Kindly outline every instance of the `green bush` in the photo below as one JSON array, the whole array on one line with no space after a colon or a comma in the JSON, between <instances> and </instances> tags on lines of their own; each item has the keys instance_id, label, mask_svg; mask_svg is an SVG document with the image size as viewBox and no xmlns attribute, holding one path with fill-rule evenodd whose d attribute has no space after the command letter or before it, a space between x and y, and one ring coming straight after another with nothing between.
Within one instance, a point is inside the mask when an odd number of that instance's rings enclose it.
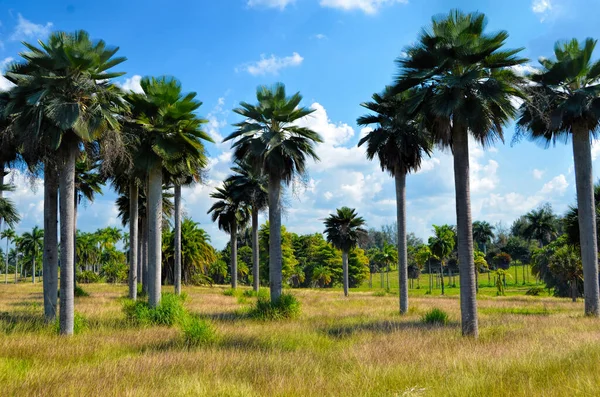
<instances>
[{"instance_id":1,"label":"green bush","mask_svg":"<svg viewBox=\"0 0 600 397\"><path fill-rule=\"evenodd\" d=\"M182 323L185 319L186 313L183 303L185 299L185 295L179 296L165 292L162 296L161 303L155 308L150 308L147 302L140 300L135 301L125 300L123 306L123 310L128 320L132 321L141 325L156 325L171 326L178 323Z\"/></svg>"},{"instance_id":2,"label":"green bush","mask_svg":"<svg viewBox=\"0 0 600 397\"><path fill-rule=\"evenodd\" d=\"M83 271L78 273L77 272L76 280L77 278L77 283L87 284L96 283L100 283L102 280L101 276L92 271Z\"/></svg>"},{"instance_id":3,"label":"green bush","mask_svg":"<svg viewBox=\"0 0 600 397\"><path fill-rule=\"evenodd\" d=\"M112 263L107 263L102 266L101 273L104 277L108 283L123 283L127 282L128 278L128 267L125 263L117 262L110 262Z\"/></svg>"},{"instance_id":4,"label":"green bush","mask_svg":"<svg viewBox=\"0 0 600 397\"><path fill-rule=\"evenodd\" d=\"M74 314L74 322L73 333L75 334L79 334L88 329L88 323L86 319L80 314L76 312ZM57 317L54 324L54 329L57 334L61 333L60 332L60 321L58 317Z\"/></svg>"},{"instance_id":5,"label":"green bush","mask_svg":"<svg viewBox=\"0 0 600 397\"><path fill-rule=\"evenodd\" d=\"M422 317L422 321L426 324L434 325L439 326L445 325L449 322L449 318L447 313L440 309L434 308L425 313Z\"/></svg>"},{"instance_id":6,"label":"green bush","mask_svg":"<svg viewBox=\"0 0 600 397\"><path fill-rule=\"evenodd\" d=\"M188 315L181 325L183 334L184 344L189 347L193 347L208 344L214 342L217 338L215 330L211 323L206 320L194 317Z\"/></svg>"},{"instance_id":7,"label":"green bush","mask_svg":"<svg viewBox=\"0 0 600 397\"><path fill-rule=\"evenodd\" d=\"M300 303L295 296L291 294L283 293L278 300L272 303L268 297L259 297L254 308L250 312L251 317L262 320L275 320L291 318L298 316L300 313Z\"/></svg>"},{"instance_id":8,"label":"green bush","mask_svg":"<svg viewBox=\"0 0 600 397\"><path fill-rule=\"evenodd\" d=\"M259 289L258 293L256 293L253 289L245 290L242 295L244 297L257 297L268 298L269 296L269 292L268 290L263 288L264 289Z\"/></svg>"},{"instance_id":9,"label":"green bush","mask_svg":"<svg viewBox=\"0 0 600 397\"><path fill-rule=\"evenodd\" d=\"M223 295L228 296L236 296L237 294L237 293L236 289L230 288L223 290Z\"/></svg>"}]
</instances>

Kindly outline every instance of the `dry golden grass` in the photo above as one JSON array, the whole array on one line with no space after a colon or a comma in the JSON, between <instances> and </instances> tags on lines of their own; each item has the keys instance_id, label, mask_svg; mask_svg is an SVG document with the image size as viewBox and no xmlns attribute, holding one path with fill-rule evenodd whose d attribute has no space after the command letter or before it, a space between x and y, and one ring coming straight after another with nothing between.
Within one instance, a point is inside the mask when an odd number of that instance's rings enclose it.
<instances>
[{"instance_id":1,"label":"dry golden grass","mask_svg":"<svg viewBox=\"0 0 600 397\"><path fill-rule=\"evenodd\" d=\"M240 303L237 297L223 295L222 288L186 288L188 311L211 319L220 335L219 342L190 350L182 346L180 331L175 327L136 328L124 320L119 299L126 293L126 286L98 285L83 286L92 296L76 299L76 310L88 321L88 329L72 338L60 338L41 324L41 285L0 285L0 395L175 396L327 396L331 395L386 396L532 396L597 395L600 385L600 321L582 317L582 304L554 298L516 296L481 299L479 303L481 336L479 340L461 338L458 322L460 317L458 297L412 297L410 314L402 317L397 314L397 299L392 296L377 297L369 292L354 292L346 299L337 291L293 290L302 303L302 314L298 319L275 322L262 322L249 319L240 314L255 299L247 298ZM447 327L433 328L421 324L421 314L434 307L447 311L452 321Z\"/></svg>"}]
</instances>

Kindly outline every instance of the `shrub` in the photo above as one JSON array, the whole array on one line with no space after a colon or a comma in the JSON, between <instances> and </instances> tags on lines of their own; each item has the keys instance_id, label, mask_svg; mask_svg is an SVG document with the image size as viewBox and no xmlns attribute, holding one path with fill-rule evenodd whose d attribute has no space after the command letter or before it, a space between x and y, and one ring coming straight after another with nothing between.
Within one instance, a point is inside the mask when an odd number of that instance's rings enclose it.
<instances>
[{"instance_id":1,"label":"shrub","mask_svg":"<svg viewBox=\"0 0 600 397\"><path fill-rule=\"evenodd\" d=\"M92 271L83 271L78 273L77 274L77 283L88 284L95 283L99 283L103 280L102 279L99 275Z\"/></svg>"},{"instance_id":2,"label":"shrub","mask_svg":"<svg viewBox=\"0 0 600 397\"><path fill-rule=\"evenodd\" d=\"M422 321L426 324L438 326L442 326L448 324L449 320L448 314L444 311L440 309L434 308L425 313L422 317Z\"/></svg>"},{"instance_id":3,"label":"shrub","mask_svg":"<svg viewBox=\"0 0 600 397\"><path fill-rule=\"evenodd\" d=\"M236 296L240 293L236 289L230 288L223 290L223 295L228 296Z\"/></svg>"},{"instance_id":4,"label":"shrub","mask_svg":"<svg viewBox=\"0 0 600 397\"><path fill-rule=\"evenodd\" d=\"M526 295L533 296L538 296L544 292L544 288L540 287L533 287L528 290L527 289Z\"/></svg>"},{"instance_id":5,"label":"shrub","mask_svg":"<svg viewBox=\"0 0 600 397\"><path fill-rule=\"evenodd\" d=\"M242 296L245 297L251 297L268 298L269 294L268 290L263 288L264 289L259 289L258 293L252 289L246 290L243 292Z\"/></svg>"},{"instance_id":6,"label":"shrub","mask_svg":"<svg viewBox=\"0 0 600 397\"><path fill-rule=\"evenodd\" d=\"M103 265L101 271L102 274L108 283L125 283L128 278L128 266L124 263L116 262L112 262Z\"/></svg>"},{"instance_id":7,"label":"shrub","mask_svg":"<svg viewBox=\"0 0 600 397\"><path fill-rule=\"evenodd\" d=\"M129 320L142 325L158 325L171 326L177 323L181 323L185 320L186 312L183 303L186 296L179 296L165 292L162 296L160 304L155 308L150 308L147 302L140 300L135 301L127 300L124 301L123 310L126 316Z\"/></svg>"},{"instance_id":8,"label":"shrub","mask_svg":"<svg viewBox=\"0 0 600 397\"><path fill-rule=\"evenodd\" d=\"M74 314L74 322L73 333L75 334L79 334L86 330L88 327L88 323L86 319L80 314L76 312ZM54 329L57 334L60 333L60 322L59 318L56 318L54 325Z\"/></svg>"},{"instance_id":9,"label":"shrub","mask_svg":"<svg viewBox=\"0 0 600 397\"><path fill-rule=\"evenodd\" d=\"M254 308L250 312L251 317L262 320L276 320L297 317L300 313L300 303L295 296L291 294L283 293L274 303L267 297L259 297Z\"/></svg>"},{"instance_id":10,"label":"shrub","mask_svg":"<svg viewBox=\"0 0 600 397\"><path fill-rule=\"evenodd\" d=\"M211 323L206 320L191 316L187 316L181 325L183 334L184 344L189 347L193 347L214 342L217 338L214 328Z\"/></svg>"}]
</instances>

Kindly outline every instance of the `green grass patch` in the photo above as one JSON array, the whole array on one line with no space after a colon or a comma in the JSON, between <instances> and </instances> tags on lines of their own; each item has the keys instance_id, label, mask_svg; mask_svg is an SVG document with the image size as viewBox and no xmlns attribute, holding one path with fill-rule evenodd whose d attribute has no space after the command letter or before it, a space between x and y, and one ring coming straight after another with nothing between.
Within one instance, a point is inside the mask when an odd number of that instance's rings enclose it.
<instances>
[{"instance_id":1,"label":"green grass patch","mask_svg":"<svg viewBox=\"0 0 600 397\"><path fill-rule=\"evenodd\" d=\"M258 298L255 306L249 312L250 317L261 320L272 320L287 319L297 317L300 313L300 303L294 295L287 293L283 293L274 303L267 297L260 297Z\"/></svg>"},{"instance_id":2,"label":"green grass patch","mask_svg":"<svg viewBox=\"0 0 600 397\"><path fill-rule=\"evenodd\" d=\"M486 308L480 308L479 311L484 314L496 314L519 315L538 315L547 316L551 314L556 312L556 310L550 310L545 307L515 307L511 308L501 307L490 307Z\"/></svg>"},{"instance_id":3,"label":"green grass patch","mask_svg":"<svg viewBox=\"0 0 600 397\"><path fill-rule=\"evenodd\" d=\"M443 326L449 324L449 317L447 313L443 310L435 308L428 311L422 316L422 320L425 324L437 326Z\"/></svg>"},{"instance_id":4,"label":"green grass patch","mask_svg":"<svg viewBox=\"0 0 600 397\"><path fill-rule=\"evenodd\" d=\"M82 333L88 329L89 329L89 324L86 318L75 311L74 315L73 334L77 335ZM56 334L60 334L60 321L58 316L54 322L53 328Z\"/></svg>"},{"instance_id":5,"label":"green grass patch","mask_svg":"<svg viewBox=\"0 0 600 397\"><path fill-rule=\"evenodd\" d=\"M133 301L125 298L123 305L123 310L128 320L141 325L148 326L153 325L172 326L183 321L187 313L184 307L185 295L180 296L169 293L164 293L158 306L152 309L147 302L143 300L139 300Z\"/></svg>"},{"instance_id":6,"label":"green grass patch","mask_svg":"<svg viewBox=\"0 0 600 397\"><path fill-rule=\"evenodd\" d=\"M208 320L195 317L188 315L181 324L181 328L183 335L183 342L186 347L195 347L212 343L217 340L217 335L213 325Z\"/></svg>"}]
</instances>

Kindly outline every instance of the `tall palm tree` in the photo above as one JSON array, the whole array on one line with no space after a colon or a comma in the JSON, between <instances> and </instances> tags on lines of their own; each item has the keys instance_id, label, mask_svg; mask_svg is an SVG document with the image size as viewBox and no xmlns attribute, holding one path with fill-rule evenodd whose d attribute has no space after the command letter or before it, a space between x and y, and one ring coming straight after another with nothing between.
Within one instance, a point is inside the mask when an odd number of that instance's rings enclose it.
<instances>
[{"instance_id":1,"label":"tall palm tree","mask_svg":"<svg viewBox=\"0 0 600 397\"><path fill-rule=\"evenodd\" d=\"M210 196L217 201L209 209L208 213L212 213L211 217L213 222L217 222L219 229L224 231L230 235L231 261L231 282L232 288L237 288L238 267L237 266L237 232L245 227L250 215L249 207L243 202L237 199L233 192L233 186L231 182L224 182L223 186L216 188Z\"/></svg>"},{"instance_id":2,"label":"tall palm tree","mask_svg":"<svg viewBox=\"0 0 600 397\"><path fill-rule=\"evenodd\" d=\"M26 232L21 236L20 243L20 251L30 257L32 262L32 283L35 283L36 268L36 264L39 254L43 247L43 241L44 229L39 229L36 225L31 232Z\"/></svg>"},{"instance_id":3,"label":"tall palm tree","mask_svg":"<svg viewBox=\"0 0 600 397\"><path fill-rule=\"evenodd\" d=\"M108 71L126 59L114 56L118 49L109 47L102 41L93 42L85 31L78 31L74 33L54 32L46 42L39 42L40 48L24 42L29 52L20 53L24 61L10 65L6 78L17 86L11 90L12 106L10 113L16 114L14 123L26 150L31 146L43 147L57 159L59 180L61 265L60 322L61 334L72 335L74 318L73 237L76 160L80 152L81 145L98 141L120 128L116 118L116 109L120 108L119 90L111 83L111 79L124 75Z\"/></svg>"},{"instance_id":4,"label":"tall palm tree","mask_svg":"<svg viewBox=\"0 0 600 397\"><path fill-rule=\"evenodd\" d=\"M523 230L523 233L526 238L530 240L537 240L539 244L540 248L549 243L557 237L557 221L556 217L549 206L544 206L531 211L525 215L526 225Z\"/></svg>"},{"instance_id":5,"label":"tall palm tree","mask_svg":"<svg viewBox=\"0 0 600 397\"><path fill-rule=\"evenodd\" d=\"M591 146L591 138L597 136L600 119L600 60L593 62L592 57L597 41L588 37L582 44L575 39L568 42L557 42L554 49L555 59L540 59L541 71L528 76L533 84L529 89L529 99L522 106L518 123L519 129L516 136L524 136L531 140L540 142L546 146L559 141L566 141L572 137L577 196L577 203L579 214L580 244L584 273L585 315L600 316L600 293L598 275L598 260Z\"/></svg>"},{"instance_id":6,"label":"tall palm tree","mask_svg":"<svg viewBox=\"0 0 600 397\"><path fill-rule=\"evenodd\" d=\"M466 14L454 9L449 15L434 17L430 27L423 30L416 44L406 48L406 56L397 59L400 69L396 91L401 92L419 86L418 93L414 97L410 109L423 115L424 124L432 134L435 142L445 147L450 147L453 153L455 182L460 282L461 323L463 335L478 336L478 324L470 199L469 166L469 135L485 146L503 138L503 128L517 113L511 101L514 97L524 97L519 87L521 80L510 67L525 63L525 59L517 57L521 49L509 50L503 48L508 37L508 32L485 33L486 17L479 13Z\"/></svg>"},{"instance_id":7,"label":"tall palm tree","mask_svg":"<svg viewBox=\"0 0 600 397\"><path fill-rule=\"evenodd\" d=\"M308 158L318 161L314 145L323 141L317 132L297 125L297 121L311 114L313 111L301 106L302 97L299 92L287 97L284 84L278 83L271 87L262 86L257 89L257 106L242 101L239 108L234 109L234 112L242 116L244 120L234 125L238 129L223 140L226 141L233 140L234 155L235 159L246 161L259 173L265 175L268 179L270 240L269 245L269 271L271 298L272 302L278 301L281 295L283 279L282 273L281 224L281 184L289 185L295 176L305 174Z\"/></svg>"},{"instance_id":8,"label":"tall palm tree","mask_svg":"<svg viewBox=\"0 0 600 397\"><path fill-rule=\"evenodd\" d=\"M134 167L147 175L148 221L148 260L149 278L148 283L149 303L151 307L156 307L161 299L162 244L162 204L163 170L176 175L178 173L173 168L175 164L181 164L178 160L190 153L204 153L204 148L201 141L208 137L200 128L205 121L197 117L194 112L202 104L195 100L196 93L183 94L180 82L176 79L169 77L143 77L141 83L142 93L129 93L124 96L131 108L131 124L142 130L139 136L138 149L132 153Z\"/></svg>"},{"instance_id":9,"label":"tall palm tree","mask_svg":"<svg viewBox=\"0 0 600 397\"><path fill-rule=\"evenodd\" d=\"M266 176L255 171L250 164L238 160L232 170L235 173L226 180L232 184L232 192L236 200L245 201L250 206L252 223L252 238L253 284L254 291L258 292L260 285L259 260L258 218L259 212L265 209L268 204L268 182Z\"/></svg>"},{"instance_id":10,"label":"tall palm tree","mask_svg":"<svg viewBox=\"0 0 600 397\"><path fill-rule=\"evenodd\" d=\"M442 295L444 295L444 267L447 259L454 249L455 243L455 233L453 228L448 225L436 226L438 225L433 225L434 231L434 236L430 237L428 242L431 253L440 260L441 283L442 291Z\"/></svg>"},{"instance_id":11,"label":"tall palm tree","mask_svg":"<svg viewBox=\"0 0 600 397\"><path fill-rule=\"evenodd\" d=\"M365 224L365 220L357 214L355 210L347 207L338 208L335 214L331 214L325 221L325 233L328 241L335 247L342 251L343 282L344 294L347 298L349 285L348 274L348 259L349 251L356 247L360 239L366 236L367 232L363 227Z\"/></svg>"},{"instance_id":12,"label":"tall palm tree","mask_svg":"<svg viewBox=\"0 0 600 397\"><path fill-rule=\"evenodd\" d=\"M478 244L479 248L483 251L484 255L487 254L487 246L495 236L494 233L494 226L490 225L487 221L474 221L473 224L473 238L474 242Z\"/></svg>"},{"instance_id":13,"label":"tall palm tree","mask_svg":"<svg viewBox=\"0 0 600 397\"><path fill-rule=\"evenodd\" d=\"M6 256L5 261L6 259L5 268L5 284L9 283L8 282L8 271L9 247L9 243L13 241L17 236L14 229L9 229L3 230L0 236L2 238L6 239Z\"/></svg>"},{"instance_id":14,"label":"tall palm tree","mask_svg":"<svg viewBox=\"0 0 600 397\"><path fill-rule=\"evenodd\" d=\"M387 87L383 94L374 94L371 101L361 105L374 113L358 118L357 123L362 126L374 125L375 129L369 133L359 141L358 145L367 144L366 156L370 160L378 157L382 170L387 171L395 178L396 192L398 239L397 243L399 279L399 298L400 312L405 314L408 310L408 272L406 218L406 174L419 170L423 158L431 154L432 144L429 135L422 130L416 120L407 111L407 103L411 94L410 90L394 96L391 87Z\"/></svg>"}]
</instances>

